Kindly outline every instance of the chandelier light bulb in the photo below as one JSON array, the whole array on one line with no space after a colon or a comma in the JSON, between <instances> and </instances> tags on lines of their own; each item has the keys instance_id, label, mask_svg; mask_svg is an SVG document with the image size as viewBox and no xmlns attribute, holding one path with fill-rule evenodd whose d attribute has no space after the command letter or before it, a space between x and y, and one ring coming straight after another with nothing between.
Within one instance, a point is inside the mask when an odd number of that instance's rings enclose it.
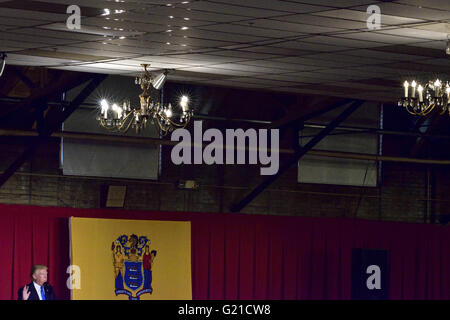
<instances>
[{"instance_id":1,"label":"chandelier light bulb","mask_svg":"<svg viewBox=\"0 0 450 320\"><path fill-rule=\"evenodd\" d=\"M185 112L187 110L189 99L187 96L182 96L180 100L180 106L181 106L183 111Z\"/></svg>"},{"instance_id":2,"label":"chandelier light bulb","mask_svg":"<svg viewBox=\"0 0 450 320\"><path fill-rule=\"evenodd\" d=\"M165 111L165 114L167 118L171 118L173 114L172 109L170 103L168 107Z\"/></svg>"},{"instance_id":3,"label":"chandelier light bulb","mask_svg":"<svg viewBox=\"0 0 450 320\"><path fill-rule=\"evenodd\" d=\"M404 90L405 88L404 94L405 98L408 98L408 91L409 85L408 81L405 81L404 84Z\"/></svg>"},{"instance_id":4,"label":"chandelier light bulb","mask_svg":"<svg viewBox=\"0 0 450 320\"><path fill-rule=\"evenodd\" d=\"M119 108L117 104L113 104L112 106L112 110L117 114L114 115L118 117L116 118L120 118L121 116L121 108Z\"/></svg>"},{"instance_id":5,"label":"chandelier light bulb","mask_svg":"<svg viewBox=\"0 0 450 320\"><path fill-rule=\"evenodd\" d=\"M101 113L105 118L105 119L107 118L107 114L109 107L109 106L108 102L104 99L103 99L100 104L101 106Z\"/></svg>"},{"instance_id":6,"label":"chandelier light bulb","mask_svg":"<svg viewBox=\"0 0 450 320\"><path fill-rule=\"evenodd\" d=\"M438 78L434 83L435 97L439 97L441 92L440 91L442 82L441 84L441 82Z\"/></svg>"},{"instance_id":7,"label":"chandelier light bulb","mask_svg":"<svg viewBox=\"0 0 450 320\"><path fill-rule=\"evenodd\" d=\"M417 83L413 80L411 85L412 87L412 98L415 98L416 90Z\"/></svg>"},{"instance_id":8,"label":"chandelier light bulb","mask_svg":"<svg viewBox=\"0 0 450 320\"><path fill-rule=\"evenodd\" d=\"M423 87L420 85L419 84L417 91L418 89L419 95L419 102L423 102Z\"/></svg>"}]
</instances>

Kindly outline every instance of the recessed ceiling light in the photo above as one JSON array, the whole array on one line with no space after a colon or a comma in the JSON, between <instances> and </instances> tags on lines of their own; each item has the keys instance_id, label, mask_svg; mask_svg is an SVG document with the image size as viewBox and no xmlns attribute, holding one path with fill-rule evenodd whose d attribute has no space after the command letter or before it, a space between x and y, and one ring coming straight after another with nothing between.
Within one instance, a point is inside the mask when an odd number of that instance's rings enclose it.
<instances>
[{"instance_id":1,"label":"recessed ceiling light","mask_svg":"<svg viewBox=\"0 0 450 320\"><path fill-rule=\"evenodd\" d=\"M187 21L191 19L187 17L186 17L183 19Z\"/></svg>"},{"instance_id":2,"label":"recessed ceiling light","mask_svg":"<svg viewBox=\"0 0 450 320\"><path fill-rule=\"evenodd\" d=\"M170 42L166 42L167 46L168 45L172 44Z\"/></svg>"},{"instance_id":3,"label":"recessed ceiling light","mask_svg":"<svg viewBox=\"0 0 450 320\"><path fill-rule=\"evenodd\" d=\"M175 17L173 16L169 16L170 19L173 19Z\"/></svg>"},{"instance_id":4,"label":"recessed ceiling light","mask_svg":"<svg viewBox=\"0 0 450 320\"><path fill-rule=\"evenodd\" d=\"M188 27L184 26L180 29L183 30L185 30L190 29Z\"/></svg>"},{"instance_id":5,"label":"recessed ceiling light","mask_svg":"<svg viewBox=\"0 0 450 320\"><path fill-rule=\"evenodd\" d=\"M125 39L127 38L125 36L122 36L118 38L122 40Z\"/></svg>"}]
</instances>

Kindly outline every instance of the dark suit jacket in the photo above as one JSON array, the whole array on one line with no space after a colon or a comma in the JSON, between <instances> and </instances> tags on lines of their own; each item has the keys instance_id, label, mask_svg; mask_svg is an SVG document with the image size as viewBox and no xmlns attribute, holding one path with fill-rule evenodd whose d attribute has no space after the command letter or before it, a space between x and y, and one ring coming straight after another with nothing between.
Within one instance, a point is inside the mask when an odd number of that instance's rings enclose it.
<instances>
[{"instance_id":1,"label":"dark suit jacket","mask_svg":"<svg viewBox=\"0 0 450 320\"><path fill-rule=\"evenodd\" d=\"M53 287L47 283L45 284L44 285L44 289L46 300L56 300L56 296L54 292ZM37 293L34 285L33 282L29 284L28 285L30 293L28 300L39 300L39 297ZM23 300L22 297L23 287L21 287L18 292L18 300Z\"/></svg>"}]
</instances>

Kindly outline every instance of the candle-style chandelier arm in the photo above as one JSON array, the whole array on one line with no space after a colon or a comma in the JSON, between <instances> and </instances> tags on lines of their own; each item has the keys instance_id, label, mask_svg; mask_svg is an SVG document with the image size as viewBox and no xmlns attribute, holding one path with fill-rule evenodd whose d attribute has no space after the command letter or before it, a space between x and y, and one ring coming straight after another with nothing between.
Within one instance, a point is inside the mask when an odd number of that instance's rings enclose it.
<instances>
[{"instance_id":1,"label":"candle-style chandelier arm","mask_svg":"<svg viewBox=\"0 0 450 320\"><path fill-rule=\"evenodd\" d=\"M118 125L110 125L109 127L104 118L100 118L100 122L101 126L107 130L114 132L127 133L131 127L131 126L134 122L128 120L133 119L133 113L131 112L125 116L121 122L122 122L122 124L117 126Z\"/></svg>"}]
</instances>

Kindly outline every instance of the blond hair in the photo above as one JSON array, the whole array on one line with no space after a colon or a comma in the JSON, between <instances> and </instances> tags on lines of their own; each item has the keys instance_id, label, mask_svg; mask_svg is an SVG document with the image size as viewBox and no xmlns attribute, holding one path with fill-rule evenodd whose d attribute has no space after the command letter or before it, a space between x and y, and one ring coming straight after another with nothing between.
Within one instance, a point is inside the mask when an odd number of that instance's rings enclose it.
<instances>
[{"instance_id":1,"label":"blond hair","mask_svg":"<svg viewBox=\"0 0 450 320\"><path fill-rule=\"evenodd\" d=\"M30 276L34 276L32 275L35 274L36 271L41 270L48 270L48 267L44 265L34 265L31 270L31 272Z\"/></svg>"}]
</instances>

